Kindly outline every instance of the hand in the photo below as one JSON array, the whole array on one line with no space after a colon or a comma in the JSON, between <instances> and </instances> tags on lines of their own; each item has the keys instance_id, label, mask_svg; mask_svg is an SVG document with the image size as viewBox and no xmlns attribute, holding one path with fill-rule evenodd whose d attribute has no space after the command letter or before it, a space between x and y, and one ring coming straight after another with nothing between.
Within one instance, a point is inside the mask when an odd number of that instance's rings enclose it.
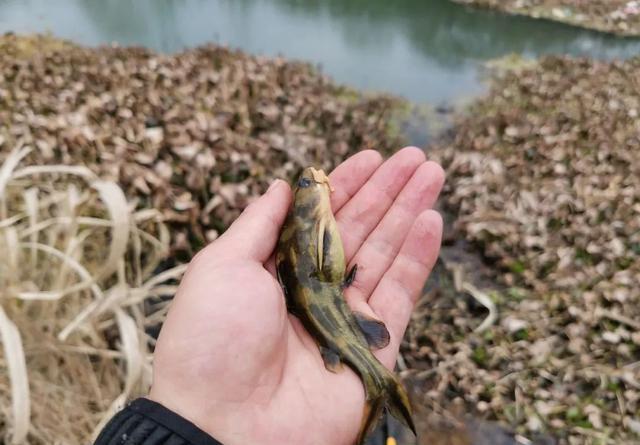
<instances>
[{"instance_id":1,"label":"hand","mask_svg":"<svg viewBox=\"0 0 640 445\"><path fill-rule=\"evenodd\" d=\"M196 255L187 270L160 334L155 352L153 387L149 397L193 422L225 445L269 444L352 444L357 436L364 408L364 393L360 379L348 368L337 374L326 371L317 346L295 317L287 313L283 294L274 274L273 252L291 200L291 188L283 181L277 180L263 196L249 206L223 235ZM333 186L332 206L339 225L347 259L351 265L358 263L358 273L354 282L344 294L352 308L383 320L391 333L391 345L375 353L384 365L392 369L412 310L439 252L442 224L439 214L431 209L443 184L443 171L436 163L426 161L423 152L416 148L404 148L384 163L376 151L359 152L336 168L329 177Z\"/></svg>"}]
</instances>

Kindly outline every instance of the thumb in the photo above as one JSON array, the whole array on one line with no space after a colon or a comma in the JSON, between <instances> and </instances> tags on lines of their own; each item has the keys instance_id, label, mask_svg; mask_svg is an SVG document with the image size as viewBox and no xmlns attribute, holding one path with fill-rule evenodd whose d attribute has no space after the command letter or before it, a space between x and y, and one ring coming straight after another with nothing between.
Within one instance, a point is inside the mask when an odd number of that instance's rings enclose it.
<instances>
[{"instance_id":1,"label":"thumb","mask_svg":"<svg viewBox=\"0 0 640 445\"><path fill-rule=\"evenodd\" d=\"M267 192L254 202L250 204L225 232L211 247L215 247L216 252L226 257L243 258L263 263L267 260L275 248L279 235L280 229L286 217L291 200L291 191L289 185L284 181L279 179L272 183Z\"/></svg>"}]
</instances>

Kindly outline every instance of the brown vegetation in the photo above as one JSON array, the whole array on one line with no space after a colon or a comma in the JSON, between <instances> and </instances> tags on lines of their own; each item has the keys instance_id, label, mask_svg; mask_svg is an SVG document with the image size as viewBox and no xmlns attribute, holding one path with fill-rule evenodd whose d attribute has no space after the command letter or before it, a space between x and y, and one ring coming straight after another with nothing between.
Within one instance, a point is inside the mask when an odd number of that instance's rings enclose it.
<instances>
[{"instance_id":1,"label":"brown vegetation","mask_svg":"<svg viewBox=\"0 0 640 445\"><path fill-rule=\"evenodd\" d=\"M370 146L389 151L399 143L386 132L395 101L384 97L367 98L330 82L309 65L255 57L212 45L168 57L137 48L84 48L44 37L23 38L9 35L0 39L0 250L11 261L0 264L0 330L3 347L0 351L0 438L33 444L86 443L92 431L127 398L148 388L153 335L166 310L165 297L175 292L175 281L194 252L225 229L244 207L276 177L288 178L310 163L329 169L351 153Z\"/></svg>"},{"instance_id":2,"label":"brown vegetation","mask_svg":"<svg viewBox=\"0 0 640 445\"><path fill-rule=\"evenodd\" d=\"M456 216L457 237L471 241L493 265L497 285L490 295L499 312L498 323L481 332L475 330L487 312L459 286L441 286L423 302L407 337L408 364L427 393L426 401L436 406L463 407L489 418L505 421L527 436L538 431L552 431L566 443L636 443L640 427L640 174L640 130L638 118L640 111L640 59L612 63L578 59L549 57L532 66L525 64L498 77L489 95L476 103L454 130L453 140L437 151L448 173L444 203Z\"/></svg>"}]
</instances>

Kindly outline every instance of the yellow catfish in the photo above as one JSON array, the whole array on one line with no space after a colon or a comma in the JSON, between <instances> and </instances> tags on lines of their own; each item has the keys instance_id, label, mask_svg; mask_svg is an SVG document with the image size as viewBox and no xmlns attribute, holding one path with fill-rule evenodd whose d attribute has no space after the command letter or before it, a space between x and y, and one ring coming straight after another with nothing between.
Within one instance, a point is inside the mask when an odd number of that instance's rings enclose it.
<instances>
[{"instance_id":1,"label":"yellow catfish","mask_svg":"<svg viewBox=\"0 0 640 445\"><path fill-rule=\"evenodd\" d=\"M408 396L396 376L382 365L371 352L370 347L379 348L387 346L389 342L389 333L382 322L350 310L343 296L343 290L354 280L356 266L345 276L345 257L337 225L331 209L329 179L323 171L309 167L302 172L294 189L294 200L280 236L276 254L277 274L284 291L289 312L299 318L307 331L317 342L327 370L338 373L343 362L361 377L365 390L366 403L357 444L362 444L367 436L375 427L385 407L400 421L415 432Z\"/></svg>"}]
</instances>

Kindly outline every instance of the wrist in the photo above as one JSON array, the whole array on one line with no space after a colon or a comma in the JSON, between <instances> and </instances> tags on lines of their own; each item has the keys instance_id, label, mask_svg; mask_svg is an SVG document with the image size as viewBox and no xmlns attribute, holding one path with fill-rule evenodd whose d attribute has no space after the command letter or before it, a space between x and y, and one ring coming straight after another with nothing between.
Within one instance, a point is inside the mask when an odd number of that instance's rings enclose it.
<instances>
[{"instance_id":1,"label":"wrist","mask_svg":"<svg viewBox=\"0 0 640 445\"><path fill-rule=\"evenodd\" d=\"M219 415L225 411L218 409L214 409L201 397L194 399L184 398L184 393L178 394L179 391L172 392L160 390L154 385L146 399L161 405L165 408L186 420L223 445L239 445L246 442L237 439L233 433L233 429L230 428L231 422Z\"/></svg>"},{"instance_id":2,"label":"wrist","mask_svg":"<svg viewBox=\"0 0 640 445\"><path fill-rule=\"evenodd\" d=\"M179 395L172 395L156 390L152 387L146 399L158 404L196 426L196 427L217 440L222 442L219 434L216 435L214 431L211 428L197 412L187 400L180 400ZM226 442L223 442L226 445Z\"/></svg>"},{"instance_id":3,"label":"wrist","mask_svg":"<svg viewBox=\"0 0 640 445\"><path fill-rule=\"evenodd\" d=\"M113 445L120 444L128 438L127 443L153 445L160 445L170 443L189 445L223 445L218 441L191 422L159 403L148 398L139 398L129 403L126 407L116 414L102 430L93 445Z\"/></svg>"}]
</instances>

